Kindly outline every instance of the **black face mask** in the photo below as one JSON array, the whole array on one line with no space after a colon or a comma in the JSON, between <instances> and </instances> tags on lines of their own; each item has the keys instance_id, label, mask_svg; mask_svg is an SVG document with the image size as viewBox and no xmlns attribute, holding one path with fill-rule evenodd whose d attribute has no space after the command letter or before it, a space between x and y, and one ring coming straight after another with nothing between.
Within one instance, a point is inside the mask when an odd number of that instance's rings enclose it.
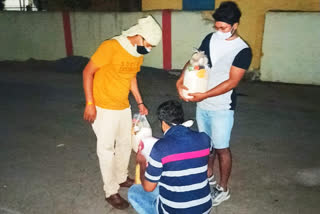
<instances>
[{"instance_id":1,"label":"black face mask","mask_svg":"<svg viewBox=\"0 0 320 214\"><path fill-rule=\"evenodd\" d=\"M144 46L137 46L137 48L136 49L139 54L143 54L144 55L149 53L151 51Z\"/></svg>"}]
</instances>

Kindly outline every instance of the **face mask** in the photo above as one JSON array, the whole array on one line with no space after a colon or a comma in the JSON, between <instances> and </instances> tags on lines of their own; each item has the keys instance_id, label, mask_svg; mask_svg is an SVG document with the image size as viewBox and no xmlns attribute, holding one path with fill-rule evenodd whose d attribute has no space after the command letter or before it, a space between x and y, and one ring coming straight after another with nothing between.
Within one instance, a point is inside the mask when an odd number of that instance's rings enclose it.
<instances>
[{"instance_id":1,"label":"face mask","mask_svg":"<svg viewBox=\"0 0 320 214\"><path fill-rule=\"evenodd\" d=\"M225 40L231 37L232 35L232 29L231 31L226 33L219 31L216 32L216 35L218 39Z\"/></svg>"},{"instance_id":2,"label":"face mask","mask_svg":"<svg viewBox=\"0 0 320 214\"><path fill-rule=\"evenodd\" d=\"M143 55L147 54L152 50L150 50L144 46L136 46L136 49L139 54L143 54Z\"/></svg>"}]
</instances>

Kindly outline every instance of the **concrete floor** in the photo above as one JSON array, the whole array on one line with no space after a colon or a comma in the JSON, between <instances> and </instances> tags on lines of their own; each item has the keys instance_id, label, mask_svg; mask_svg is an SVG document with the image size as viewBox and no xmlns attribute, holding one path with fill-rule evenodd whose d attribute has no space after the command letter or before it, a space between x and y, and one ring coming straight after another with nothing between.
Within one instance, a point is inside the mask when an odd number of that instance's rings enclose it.
<instances>
[{"instance_id":1,"label":"concrete floor","mask_svg":"<svg viewBox=\"0 0 320 214\"><path fill-rule=\"evenodd\" d=\"M15 63L1 62L0 67L0 95L1 99L0 112L1 121L0 126L0 214L100 214L105 213L116 214L135 213L132 207L124 211L114 210L105 201L95 148L95 137L89 125L82 120L84 101L82 86L82 78L80 73L64 72L57 71L54 63L44 62ZM238 106L234 128L231 141L233 154L233 169L230 182L231 198L212 211L217 214L320 214L320 130L319 126L320 116L320 87L264 83L243 81L239 87ZM176 76L163 71L144 67L138 77L141 92L150 111L149 119L155 136L161 136L160 127L154 113L157 106L163 101L177 97L175 86ZM195 119L195 104L183 103L187 118ZM129 168L132 176L134 172L134 155ZM126 198L127 190L121 189L120 194ZM133 113L137 111L136 105L132 102Z\"/></svg>"}]
</instances>

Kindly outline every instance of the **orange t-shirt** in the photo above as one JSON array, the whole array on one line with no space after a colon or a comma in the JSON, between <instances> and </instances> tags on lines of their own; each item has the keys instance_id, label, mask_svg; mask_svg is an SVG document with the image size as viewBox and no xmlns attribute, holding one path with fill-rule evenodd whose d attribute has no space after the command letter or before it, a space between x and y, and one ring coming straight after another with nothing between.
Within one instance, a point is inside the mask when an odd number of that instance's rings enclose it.
<instances>
[{"instance_id":1,"label":"orange t-shirt","mask_svg":"<svg viewBox=\"0 0 320 214\"><path fill-rule=\"evenodd\" d=\"M114 110L121 110L129 107L129 101L128 96L130 91L131 81L136 75L140 70L141 65L143 61L143 56L137 57L133 56L129 53L120 45L118 41L113 39L114 40L107 40L102 43L94 54L91 58L92 61L99 69L95 74L93 82L93 93L95 104L96 105L102 108Z\"/></svg>"}]
</instances>

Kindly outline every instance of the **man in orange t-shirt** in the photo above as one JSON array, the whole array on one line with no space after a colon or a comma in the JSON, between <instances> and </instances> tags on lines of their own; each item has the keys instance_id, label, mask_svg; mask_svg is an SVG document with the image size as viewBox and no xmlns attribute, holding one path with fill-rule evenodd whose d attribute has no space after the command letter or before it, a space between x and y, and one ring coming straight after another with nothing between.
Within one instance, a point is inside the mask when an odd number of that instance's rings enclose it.
<instances>
[{"instance_id":1,"label":"man in orange t-shirt","mask_svg":"<svg viewBox=\"0 0 320 214\"><path fill-rule=\"evenodd\" d=\"M128 167L131 151L131 110L128 97L131 91L137 103L140 114L148 115L148 110L144 104L138 88L136 75L140 70L143 60L143 55L149 53L153 47L157 45L161 40L162 32L158 23L150 16L139 19L138 24L121 33L123 34L113 38L102 43L93 55L83 72L83 84L86 100L86 104L84 112L84 120L91 123L97 138L97 152L101 172L104 184L104 188L106 200L115 208L120 209L126 209L130 204L118 194L119 187L130 187L133 183L133 179L128 178Z\"/></svg>"}]
</instances>

